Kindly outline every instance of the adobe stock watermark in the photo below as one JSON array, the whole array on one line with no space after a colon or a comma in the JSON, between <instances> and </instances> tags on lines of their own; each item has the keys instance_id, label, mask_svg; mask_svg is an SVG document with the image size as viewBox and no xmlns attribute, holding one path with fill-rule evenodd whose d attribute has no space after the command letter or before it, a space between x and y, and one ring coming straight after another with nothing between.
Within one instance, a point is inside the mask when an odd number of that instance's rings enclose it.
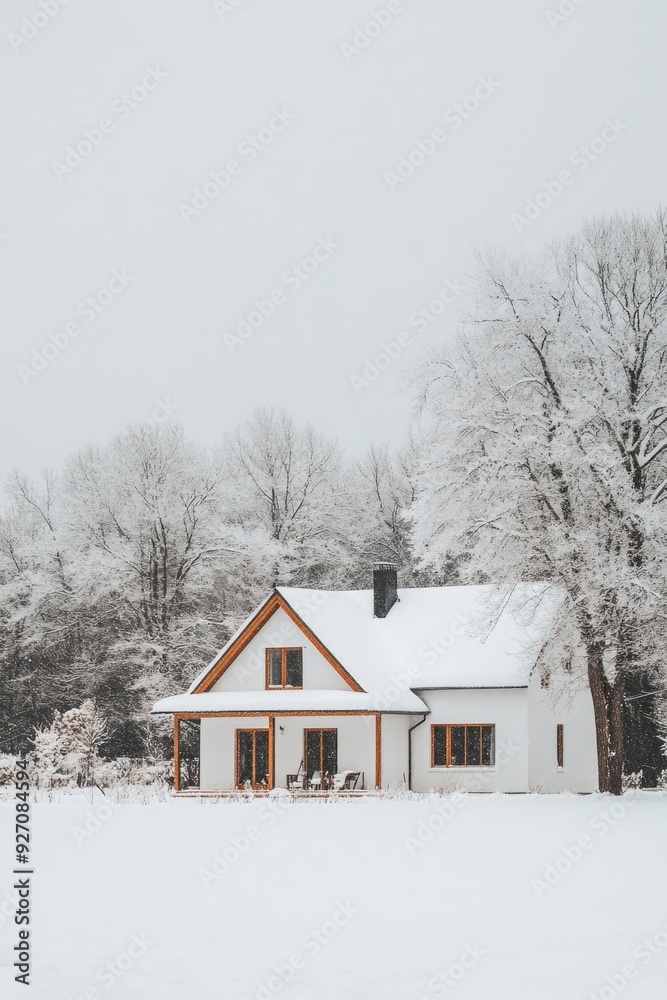
<instances>
[{"instance_id":1,"label":"adobe stock watermark","mask_svg":"<svg viewBox=\"0 0 667 1000\"><path fill-rule=\"evenodd\" d=\"M633 951L633 957L638 961L625 963L618 972L605 976L605 984L596 992L590 991L589 1000L613 1000L623 992L628 985L639 977L644 969L658 957L662 956L667 948L667 925L649 938L645 938Z\"/></svg>"},{"instance_id":2,"label":"adobe stock watermark","mask_svg":"<svg viewBox=\"0 0 667 1000\"><path fill-rule=\"evenodd\" d=\"M466 945L457 960L451 963L447 968L428 980L427 985L431 992L430 996L445 997L463 980L469 971L475 967L488 952L476 943L472 945ZM418 1000L431 1000L423 996Z\"/></svg>"},{"instance_id":3,"label":"adobe stock watermark","mask_svg":"<svg viewBox=\"0 0 667 1000\"><path fill-rule=\"evenodd\" d=\"M233 354L237 348L248 340L275 314L276 310L286 304L290 293L298 291L341 246L330 236L319 238L313 250L297 264L291 266L281 276L281 287L275 287L263 298L253 300L253 309L246 314L237 317L233 332L227 331L223 333L223 340L229 352Z\"/></svg>"},{"instance_id":4,"label":"adobe stock watermark","mask_svg":"<svg viewBox=\"0 0 667 1000\"><path fill-rule=\"evenodd\" d=\"M142 959L155 942L149 939L145 933L139 934L134 933L131 937L127 946L120 954L97 969L94 979L108 990L114 987L138 961ZM91 985L75 996L71 995L67 1000L101 1000L103 994L97 985Z\"/></svg>"},{"instance_id":5,"label":"adobe stock watermark","mask_svg":"<svg viewBox=\"0 0 667 1000\"><path fill-rule=\"evenodd\" d=\"M113 117L102 117L93 128L83 130L82 137L73 145L67 145L62 162L53 160L51 166L55 175L60 182L70 175L102 145L108 136L115 132L118 122L124 121L140 106L144 103L150 94L159 88L168 75L163 69L148 66L142 80L128 91L122 93L110 106L110 112Z\"/></svg>"},{"instance_id":6,"label":"adobe stock watermark","mask_svg":"<svg viewBox=\"0 0 667 1000\"><path fill-rule=\"evenodd\" d=\"M340 932L359 912L358 908L349 901L344 902L338 901L336 909L328 920L318 927L312 929L304 935L300 943L301 950L293 953L284 963L274 966L268 978L257 982L255 992L251 995L246 995L242 1000L270 1000L284 989L298 973L305 968L310 958L315 957L338 936Z\"/></svg>"},{"instance_id":7,"label":"adobe stock watermark","mask_svg":"<svg viewBox=\"0 0 667 1000\"><path fill-rule=\"evenodd\" d=\"M544 181L540 191L532 198L527 200L522 214L514 212L511 216L511 221L517 233L534 224L554 202L561 198L572 185L578 176L585 173L618 139L630 126L617 118L607 118L600 134L587 143L580 146L570 155L569 162L576 172L566 168L560 171L555 179Z\"/></svg>"},{"instance_id":8,"label":"adobe stock watermark","mask_svg":"<svg viewBox=\"0 0 667 1000\"><path fill-rule=\"evenodd\" d=\"M20 29L16 32L10 32L7 37L10 45L14 52L18 52L38 35L60 12L63 7L69 4L71 0L39 0L38 9L22 19Z\"/></svg>"},{"instance_id":9,"label":"adobe stock watermark","mask_svg":"<svg viewBox=\"0 0 667 1000\"><path fill-rule=\"evenodd\" d=\"M378 10L373 10L369 19L363 25L357 25L352 36L352 40L340 43L340 49L347 63L351 63L355 57L365 51L378 36L382 34L393 21L396 16L404 12L404 8L400 0L389 0L387 6Z\"/></svg>"},{"instance_id":10,"label":"adobe stock watermark","mask_svg":"<svg viewBox=\"0 0 667 1000\"><path fill-rule=\"evenodd\" d=\"M221 169L209 171L208 178L202 185L193 190L190 203L180 202L178 209L185 223L189 224L203 212L221 193L229 188L233 180L241 175L245 165L249 165L274 142L275 138L287 129L297 117L284 107L274 109L272 116L266 125L253 134L248 135L237 147L237 158L232 158Z\"/></svg>"},{"instance_id":11,"label":"adobe stock watermark","mask_svg":"<svg viewBox=\"0 0 667 1000\"><path fill-rule=\"evenodd\" d=\"M447 141L450 134L439 125L431 131L426 137L418 139L412 149L406 154L400 156L395 171L385 171L384 176L390 191L394 192L412 178L419 168L434 156ZM502 84L490 76L480 76L474 90L462 100L448 108L442 115L443 121L451 127L451 132L457 132L472 117L476 114L485 102L498 91Z\"/></svg>"},{"instance_id":12,"label":"adobe stock watermark","mask_svg":"<svg viewBox=\"0 0 667 1000\"><path fill-rule=\"evenodd\" d=\"M557 7L548 10L544 13L551 27L556 27L565 22L582 7L588 0L561 0Z\"/></svg>"},{"instance_id":13,"label":"adobe stock watermark","mask_svg":"<svg viewBox=\"0 0 667 1000\"><path fill-rule=\"evenodd\" d=\"M143 421L144 425L150 428L155 428L159 425L168 422L179 409L179 405L168 396L164 399L160 398L155 399L153 408L150 416Z\"/></svg>"},{"instance_id":14,"label":"adobe stock watermark","mask_svg":"<svg viewBox=\"0 0 667 1000\"><path fill-rule=\"evenodd\" d=\"M227 15L228 14L232 13L245 3L245 0L214 0L213 6L220 20L224 20Z\"/></svg>"},{"instance_id":15,"label":"adobe stock watermark","mask_svg":"<svg viewBox=\"0 0 667 1000\"><path fill-rule=\"evenodd\" d=\"M13 923L19 900L18 890L13 887L10 891L5 892L0 903L0 929L9 920Z\"/></svg>"},{"instance_id":16,"label":"adobe stock watermark","mask_svg":"<svg viewBox=\"0 0 667 1000\"><path fill-rule=\"evenodd\" d=\"M433 840L435 836L443 830L466 804L469 800L467 793L455 792L449 796L441 798L436 804L433 812L426 820L422 820L416 827L413 835L406 835L403 840L407 852L413 856Z\"/></svg>"},{"instance_id":17,"label":"adobe stock watermark","mask_svg":"<svg viewBox=\"0 0 667 1000\"><path fill-rule=\"evenodd\" d=\"M263 825L249 824L239 836L230 836L221 850L213 855L208 867L199 869L198 874L203 887L208 889L242 859L251 849L253 845L262 838L265 830L271 828L284 813L292 806L292 800L286 797L273 796L263 803L258 815L259 822Z\"/></svg>"},{"instance_id":18,"label":"adobe stock watermark","mask_svg":"<svg viewBox=\"0 0 667 1000\"><path fill-rule=\"evenodd\" d=\"M49 366L54 359L67 349L71 342L83 332L84 326L76 320L71 320L54 333L49 334L47 342L39 349L33 349L31 363L17 366L17 371L25 385ZM105 286L79 303L75 310L75 315L86 325L92 324L127 287L134 280L134 276L128 273L125 268L113 270Z\"/></svg>"},{"instance_id":19,"label":"adobe stock watermark","mask_svg":"<svg viewBox=\"0 0 667 1000\"><path fill-rule=\"evenodd\" d=\"M82 825L71 827L71 832L74 839L78 846L80 846L96 834L113 816L122 807L113 801L109 800L103 802L97 807L88 811Z\"/></svg>"},{"instance_id":20,"label":"adobe stock watermark","mask_svg":"<svg viewBox=\"0 0 667 1000\"><path fill-rule=\"evenodd\" d=\"M471 773L465 776L466 786L465 791L457 791L443 798L437 797L438 801L431 816L419 823L415 829L414 836L404 836L404 844L409 854L413 856L435 838L470 800L470 793L484 791L494 782L497 768L502 768L522 751L522 746L511 740L498 742L495 754L495 763L489 766L473 767L467 768ZM443 767L443 772L450 770Z\"/></svg>"},{"instance_id":21,"label":"adobe stock watermark","mask_svg":"<svg viewBox=\"0 0 667 1000\"><path fill-rule=\"evenodd\" d=\"M432 665L438 662L438 658L454 645L457 639L462 638L465 634L466 619L457 612L449 626L419 647L418 655L425 663L410 663L404 670L393 674L390 681L381 693L374 689L370 693L375 697L378 707L388 712L402 694L410 690L419 688L417 681L423 673L424 664Z\"/></svg>"},{"instance_id":22,"label":"adobe stock watermark","mask_svg":"<svg viewBox=\"0 0 667 1000\"><path fill-rule=\"evenodd\" d=\"M541 898L545 893L551 891L596 845L605 836L627 815L631 805L618 802L601 811L590 820L589 828L595 837L588 833L584 833L572 844L563 846L559 855L554 861L547 864L541 878L532 878L531 886L537 898Z\"/></svg>"},{"instance_id":23,"label":"adobe stock watermark","mask_svg":"<svg viewBox=\"0 0 667 1000\"><path fill-rule=\"evenodd\" d=\"M244 654L240 654L238 661L237 676L239 681L244 681L257 675L257 673L266 669L266 657L255 651ZM266 643L268 648L284 646L289 639L296 639L297 633L296 626L290 621L281 623L278 628L267 634Z\"/></svg>"},{"instance_id":24,"label":"adobe stock watermark","mask_svg":"<svg viewBox=\"0 0 667 1000\"><path fill-rule=\"evenodd\" d=\"M357 396L378 380L384 372L414 344L413 330L417 333L425 333L467 289L458 278L451 280L447 279L438 294L426 304L421 306L410 315L407 322L408 329L401 330L394 339L380 343L378 353L369 358L365 358L360 372L349 376L350 383Z\"/></svg>"},{"instance_id":25,"label":"adobe stock watermark","mask_svg":"<svg viewBox=\"0 0 667 1000\"><path fill-rule=\"evenodd\" d=\"M264 654L254 651L247 652L243 651L236 661L238 665L237 676L239 681L244 681L255 676L259 672L264 672L266 668L266 659ZM319 592L302 595L301 601L292 605L295 612L308 624L312 618L328 601L327 594ZM291 620L287 619L265 637L267 648L284 646L302 634Z\"/></svg>"}]
</instances>

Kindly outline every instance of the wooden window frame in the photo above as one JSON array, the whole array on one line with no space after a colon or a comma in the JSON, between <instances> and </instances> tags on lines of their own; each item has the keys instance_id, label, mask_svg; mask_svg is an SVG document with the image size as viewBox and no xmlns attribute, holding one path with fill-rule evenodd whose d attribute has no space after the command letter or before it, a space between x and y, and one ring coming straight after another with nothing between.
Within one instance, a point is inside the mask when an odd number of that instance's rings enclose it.
<instances>
[{"instance_id":1,"label":"wooden window frame","mask_svg":"<svg viewBox=\"0 0 667 1000\"><path fill-rule=\"evenodd\" d=\"M446 723L431 724L431 768L439 770L446 768L490 768L495 767L496 723ZM479 729L480 747L480 762L475 764L467 762L467 738L464 742L464 764L451 764L451 732L452 728ZM446 761L444 765L435 763L435 729L446 729L446 748L445 753ZM483 744L483 736L482 731L485 727L493 729L492 750L492 761L488 764L481 763Z\"/></svg>"},{"instance_id":2,"label":"wooden window frame","mask_svg":"<svg viewBox=\"0 0 667 1000\"><path fill-rule=\"evenodd\" d=\"M303 690L303 646L297 647L272 647L266 648L265 655L265 686L267 690ZM302 681L300 686L288 685L285 683L287 676L287 653L290 651L298 651L302 653ZM283 682L279 685L274 685L270 683L270 654L273 652L281 652L282 656L281 667L281 677Z\"/></svg>"},{"instance_id":3,"label":"wooden window frame","mask_svg":"<svg viewBox=\"0 0 667 1000\"><path fill-rule=\"evenodd\" d=\"M335 732L337 735L337 740L336 753L337 759L336 763L338 768L338 727L311 727L303 729L303 751L304 773L307 771L307 735L313 732L317 732L321 734L325 732ZM323 754L323 738L320 739L320 763L322 762ZM324 774L320 775L324 778Z\"/></svg>"},{"instance_id":4,"label":"wooden window frame","mask_svg":"<svg viewBox=\"0 0 667 1000\"><path fill-rule=\"evenodd\" d=\"M250 782L253 790L262 790L265 788L270 791L273 787L273 769L272 765L273 747L273 735L271 721L268 727L239 728L235 730L235 787L238 789L242 787L240 783L240 742L241 734L246 733L252 733L253 735L259 732L267 733L268 741L268 751L267 774L268 782L267 786L256 785L254 780ZM252 763L252 767L253 779L255 774L256 746L256 738L253 738Z\"/></svg>"},{"instance_id":5,"label":"wooden window frame","mask_svg":"<svg viewBox=\"0 0 667 1000\"><path fill-rule=\"evenodd\" d=\"M563 724L557 724L556 729L556 745L557 767L560 769L564 769L564 728Z\"/></svg>"}]
</instances>

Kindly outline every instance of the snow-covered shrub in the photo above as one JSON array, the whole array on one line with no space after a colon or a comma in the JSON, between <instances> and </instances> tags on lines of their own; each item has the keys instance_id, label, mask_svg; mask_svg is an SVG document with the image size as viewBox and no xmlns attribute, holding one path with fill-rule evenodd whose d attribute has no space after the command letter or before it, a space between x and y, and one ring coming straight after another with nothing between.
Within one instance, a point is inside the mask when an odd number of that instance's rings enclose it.
<instances>
[{"instance_id":1,"label":"snow-covered shrub","mask_svg":"<svg viewBox=\"0 0 667 1000\"><path fill-rule=\"evenodd\" d=\"M109 738L106 718L89 699L79 708L72 709L64 713L56 712L52 724L47 728L35 731L34 748L30 762L34 783L40 787L58 788L96 785L102 789L134 785L147 786L165 785L173 779L173 762L151 755L152 746L148 746L149 755L141 758L121 757L114 759L103 759L99 752Z\"/></svg>"},{"instance_id":2,"label":"snow-covered shrub","mask_svg":"<svg viewBox=\"0 0 667 1000\"><path fill-rule=\"evenodd\" d=\"M99 711L92 700L87 700L79 707L63 713L56 711L52 725L45 730L36 730L32 758L38 784L63 786L69 784L93 784L96 767L100 764L99 751L108 738L108 729L105 717Z\"/></svg>"},{"instance_id":3,"label":"snow-covered shrub","mask_svg":"<svg viewBox=\"0 0 667 1000\"><path fill-rule=\"evenodd\" d=\"M101 762L95 769L95 782L101 788L107 788L130 785L139 785L144 786L164 784L171 780L173 766L171 761L155 761L138 758L121 757L114 760Z\"/></svg>"},{"instance_id":4,"label":"snow-covered shrub","mask_svg":"<svg viewBox=\"0 0 667 1000\"><path fill-rule=\"evenodd\" d=\"M34 741L34 750L32 757L35 765L44 770L55 770L58 766L60 760L63 755L61 741L58 734L52 726L50 729L36 731Z\"/></svg>"},{"instance_id":5,"label":"snow-covered shrub","mask_svg":"<svg viewBox=\"0 0 667 1000\"><path fill-rule=\"evenodd\" d=\"M122 762L127 758L121 758L117 760L107 760L101 761L95 769L94 777L96 785L102 789L114 787L127 782L124 780L126 771Z\"/></svg>"},{"instance_id":6,"label":"snow-covered shrub","mask_svg":"<svg viewBox=\"0 0 667 1000\"><path fill-rule=\"evenodd\" d=\"M16 758L5 756L0 758L0 787L5 787L11 785L14 780Z\"/></svg>"}]
</instances>

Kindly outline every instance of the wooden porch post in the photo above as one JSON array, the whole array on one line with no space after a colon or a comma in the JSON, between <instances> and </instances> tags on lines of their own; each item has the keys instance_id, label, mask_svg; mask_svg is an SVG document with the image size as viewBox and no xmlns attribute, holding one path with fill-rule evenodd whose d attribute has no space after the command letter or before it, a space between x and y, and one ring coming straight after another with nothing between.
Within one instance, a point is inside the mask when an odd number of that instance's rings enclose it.
<instances>
[{"instance_id":1,"label":"wooden porch post","mask_svg":"<svg viewBox=\"0 0 667 1000\"><path fill-rule=\"evenodd\" d=\"M376 713L376 729L375 736L376 742L375 755L375 788L379 790L382 784L382 750L381 746L382 732L382 722L381 713Z\"/></svg>"},{"instance_id":2,"label":"wooden porch post","mask_svg":"<svg viewBox=\"0 0 667 1000\"><path fill-rule=\"evenodd\" d=\"M273 790L275 786L275 716L269 716L269 790Z\"/></svg>"},{"instance_id":3,"label":"wooden porch post","mask_svg":"<svg viewBox=\"0 0 667 1000\"><path fill-rule=\"evenodd\" d=\"M180 791L180 717L176 715L174 717L174 791Z\"/></svg>"}]
</instances>

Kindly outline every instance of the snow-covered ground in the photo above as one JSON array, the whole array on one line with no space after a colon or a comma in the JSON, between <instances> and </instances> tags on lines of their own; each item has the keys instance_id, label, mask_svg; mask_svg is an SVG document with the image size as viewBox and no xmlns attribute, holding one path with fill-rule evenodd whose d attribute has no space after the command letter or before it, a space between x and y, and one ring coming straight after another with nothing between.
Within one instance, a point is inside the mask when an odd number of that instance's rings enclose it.
<instances>
[{"instance_id":1,"label":"snow-covered ground","mask_svg":"<svg viewBox=\"0 0 667 1000\"><path fill-rule=\"evenodd\" d=\"M639 792L620 801L598 796L480 796L286 804L259 799L249 803L174 801L101 807L104 798L79 795L33 806L34 868L33 927L34 970L32 990L13 984L10 953L17 939L9 893L13 853L12 803L0 802L0 963L0 995L55 1000L110 998L114 1000L270 1000L273 996L322 1000L415 1000L451 996L459 1000L610 1000L621 993L630 1000L663 1000L667 975L667 796Z\"/></svg>"}]
</instances>

